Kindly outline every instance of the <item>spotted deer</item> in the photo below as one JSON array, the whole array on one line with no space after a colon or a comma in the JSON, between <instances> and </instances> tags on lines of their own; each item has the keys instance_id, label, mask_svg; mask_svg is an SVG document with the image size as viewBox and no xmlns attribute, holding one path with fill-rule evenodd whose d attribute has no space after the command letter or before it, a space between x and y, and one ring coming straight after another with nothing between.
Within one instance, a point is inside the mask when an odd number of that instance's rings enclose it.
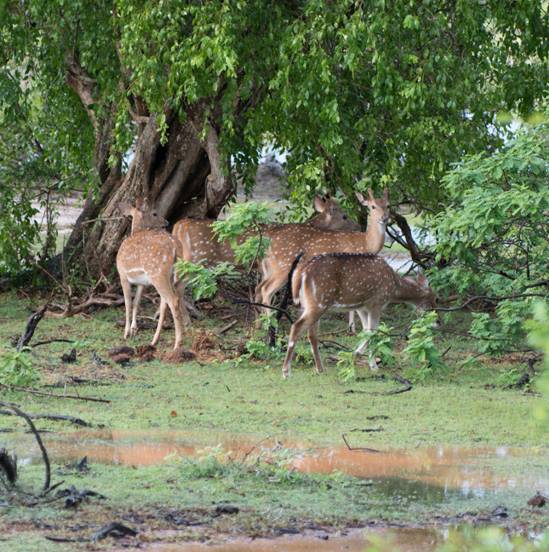
<instances>
[{"instance_id":1,"label":"spotted deer","mask_svg":"<svg viewBox=\"0 0 549 552\"><path fill-rule=\"evenodd\" d=\"M213 266L224 261L234 263L234 255L229 240L219 241L214 234L211 220L185 218L177 222L174 226L172 233L181 244L184 259L195 263L202 262L207 266ZM313 228L329 230L344 230L351 231L360 229L359 225L350 219L334 199L316 196L313 203L316 214L309 221L299 224L275 224L261 225L262 234L269 238L273 232L277 232L288 227L299 229ZM250 230L242 235L240 239L242 242L256 233L256 230Z\"/></svg>"},{"instance_id":2,"label":"spotted deer","mask_svg":"<svg viewBox=\"0 0 549 552\"><path fill-rule=\"evenodd\" d=\"M270 306L272 296L287 282L289 273L294 259L302 252L304 261L316 255L333 252L364 253L378 253L383 247L385 239L385 231L389 216L389 198L387 188L383 194L383 198L375 198L370 188L366 199L361 193L356 192L356 196L360 203L369 209L369 220L366 232L335 232L309 227L305 229L291 225L279 230L275 230L271 236L270 246L261 264L262 280L256 289L255 301Z\"/></svg>"},{"instance_id":3,"label":"spotted deer","mask_svg":"<svg viewBox=\"0 0 549 552\"><path fill-rule=\"evenodd\" d=\"M126 203L119 204L119 209L123 215L132 216L131 234L122 243L117 254L116 263L124 296L126 319L124 334L125 339L137 333L137 311L144 285L153 285L161 297L158 325L151 344L156 346L164 321L167 306L170 310L174 319L175 333L175 350L182 345L182 326L190 321L188 314L181 302L175 288L174 262L182 255L180 245L174 237L164 230L169 223L138 200L134 208ZM138 286L132 308L131 284Z\"/></svg>"},{"instance_id":4,"label":"spotted deer","mask_svg":"<svg viewBox=\"0 0 549 552\"><path fill-rule=\"evenodd\" d=\"M343 253L330 253L316 256L297 267L292 276L291 284L294 303L301 306L302 312L298 320L291 326L286 357L283 366L283 377L287 378L290 373L291 364L297 339L307 329L315 363L316 373L323 372L323 366L318 347L318 334L319 320L326 311L332 308L347 311L356 310L366 331L373 332L378 326L383 309L390 303L410 303L422 310L435 309L435 296L424 275L420 274L417 279L398 275L381 257L371 254ZM362 354L368 342L367 338L356 349L356 354ZM372 370L378 369L374 359L370 359L370 366Z\"/></svg>"}]
</instances>

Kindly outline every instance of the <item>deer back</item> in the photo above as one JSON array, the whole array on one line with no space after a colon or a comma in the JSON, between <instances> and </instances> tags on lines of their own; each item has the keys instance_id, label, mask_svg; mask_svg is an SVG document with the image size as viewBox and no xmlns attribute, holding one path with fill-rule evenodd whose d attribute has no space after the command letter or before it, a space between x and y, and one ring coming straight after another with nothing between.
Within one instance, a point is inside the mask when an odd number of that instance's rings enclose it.
<instances>
[{"instance_id":1,"label":"deer back","mask_svg":"<svg viewBox=\"0 0 549 552\"><path fill-rule=\"evenodd\" d=\"M203 219L195 219L187 218L179 221L175 224L172 232L175 238L181 245L184 259L195 263L202 262L207 266L211 266L221 262L234 262L234 257L233 252L227 240L219 242L213 231L212 224L213 220Z\"/></svg>"},{"instance_id":2,"label":"deer back","mask_svg":"<svg viewBox=\"0 0 549 552\"><path fill-rule=\"evenodd\" d=\"M292 291L295 302L306 308L326 309L332 307L351 310L367 305L383 305L390 302L395 293L397 276L388 264L380 257L370 254L342 253L331 253L316 256L309 260L304 262L303 266L295 271L292 280Z\"/></svg>"}]
</instances>

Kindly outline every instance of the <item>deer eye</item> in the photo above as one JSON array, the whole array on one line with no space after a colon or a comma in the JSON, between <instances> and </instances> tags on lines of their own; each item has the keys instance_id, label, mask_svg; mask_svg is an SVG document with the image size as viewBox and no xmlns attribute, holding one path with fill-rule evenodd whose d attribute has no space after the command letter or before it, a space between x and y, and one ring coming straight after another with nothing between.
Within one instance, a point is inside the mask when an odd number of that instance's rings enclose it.
<instances>
[{"instance_id":1,"label":"deer eye","mask_svg":"<svg viewBox=\"0 0 549 552\"><path fill-rule=\"evenodd\" d=\"M348 216L347 218L347 215L344 215L342 216L343 220L347 220Z\"/></svg>"},{"instance_id":2,"label":"deer eye","mask_svg":"<svg viewBox=\"0 0 549 552\"><path fill-rule=\"evenodd\" d=\"M374 211L376 208L376 206L372 205L371 207Z\"/></svg>"}]
</instances>

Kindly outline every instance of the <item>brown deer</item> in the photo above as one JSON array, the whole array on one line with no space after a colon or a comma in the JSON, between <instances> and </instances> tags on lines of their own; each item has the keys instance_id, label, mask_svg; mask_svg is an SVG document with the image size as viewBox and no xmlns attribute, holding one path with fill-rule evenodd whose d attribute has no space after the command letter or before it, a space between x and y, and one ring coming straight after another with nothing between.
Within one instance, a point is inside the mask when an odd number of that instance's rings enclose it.
<instances>
[{"instance_id":1,"label":"brown deer","mask_svg":"<svg viewBox=\"0 0 549 552\"><path fill-rule=\"evenodd\" d=\"M377 328L383 310L389 303L410 303L423 310L435 309L435 297L424 276L420 274L417 280L399 275L380 257L372 254L330 253L316 256L297 267L292 276L292 293L295 303L301 305L302 313L297 321L292 325L289 336L288 347L283 367L283 377L287 378L290 373L291 364L297 339L306 328L312 349L317 373L323 372L323 368L318 346L318 332L319 320L328 309L335 308L348 311L356 310L365 329L371 333ZM356 350L357 355L362 353L368 342L367 338ZM370 359L370 367L373 371L376 367L375 360Z\"/></svg>"},{"instance_id":2,"label":"brown deer","mask_svg":"<svg viewBox=\"0 0 549 552\"><path fill-rule=\"evenodd\" d=\"M153 285L161 297L160 314L156 331L151 344L156 346L164 322L166 307L170 308L174 320L175 332L175 350L182 345L182 326L190 321L188 314L182 305L174 286L175 278L173 265L176 259L182 255L180 245L174 237L164 230L168 222L138 200L134 208L125 202L118 205L123 215L128 215L132 217L131 235L123 241L117 254L116 263L124 295L126 318L124 338L137 334L137 311L144 285ZM138 286L132 310L131 287L132 283Z\"/></svg>"},{"instance_id":3,"label":"brown deer","mask_svg":"<svg viewBox=\"0 0 549 552\"><path fill-rule=\"evenodd\" d=\"M272 233L270 246L261 264L262 280L256 289L255 301L270 306L272 296L287 282L289 273L294 259L302 252L305 261L316 255L333 252L364 253L378 253L383 247L385 239L385 231L389 216L389 204L388 189L384 191L383 198L379 199L375 198L370 188L366 199L361 193L356 192L356 196L360 203L368 208L370 213L367 232L333 232L310 227L306 228L300 228L295 225L289 225Z\"/></svg>"},{"instance_id":4,"label":"brown deer","mask_svg":"<svg viewBox=\"0 0 549 552\"><path fill-rule=\"evenodd\" d=\"M186 218L177 222L174 226L172 233L182 245L184 259L195 263L202 262L207 266L212 266L224 261L234 263L234 253L228 240L218 241L212 229L212 220L205 220ZM344 230L348 231L359 230L360 226L349 218L334 199L316 196L314 200L314 208L317 214L304 224L277 224L261 225L261 230L264 236L270 237L273 232L277 232L287 227L302 229L307 228L313 228L329 230ZM242 235L239 241L243 242L258 231L250 230Z\"/></svg>"}]
</instances>

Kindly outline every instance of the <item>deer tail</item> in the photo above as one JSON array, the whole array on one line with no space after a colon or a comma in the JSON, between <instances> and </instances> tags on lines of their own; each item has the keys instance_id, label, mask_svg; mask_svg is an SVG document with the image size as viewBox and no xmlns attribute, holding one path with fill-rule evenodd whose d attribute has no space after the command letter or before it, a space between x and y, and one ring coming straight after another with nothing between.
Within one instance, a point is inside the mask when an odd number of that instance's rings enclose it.
<instances>
[{"instance_id":1,"label":"deer tail","mask_svg":"<svg viewBox=\"0 0 549 552\"><path fill-rule=\"evenodd\" d=\"M301 282L301 270L297 268L300 261L304 254L304 252L300 252L296 257L293 262L288 276L288 289L290 289L292 293L293 301L295 305L299 305L299 293Z\"/></svg>"}]
</instances>

